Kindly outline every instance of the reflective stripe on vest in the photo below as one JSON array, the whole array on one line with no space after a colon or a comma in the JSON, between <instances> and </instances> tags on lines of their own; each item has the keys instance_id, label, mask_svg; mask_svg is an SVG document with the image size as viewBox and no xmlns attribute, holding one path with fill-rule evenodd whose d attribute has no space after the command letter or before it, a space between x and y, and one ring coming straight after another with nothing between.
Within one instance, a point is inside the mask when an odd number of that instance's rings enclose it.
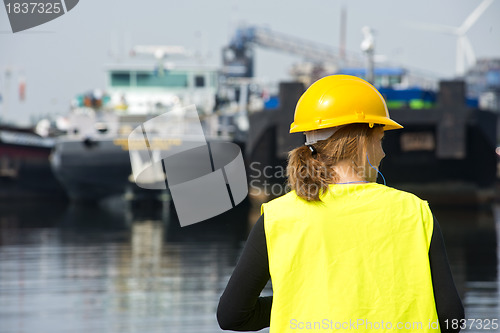
<instances>
[{"instance_id":1,"label":"reflective stripe on vest","mask_svg":"<svg viewBox=\"0 0 500 333\"><path fill-rule=\"evenodd\" d=\"M428 254L433 228L433 217L427 203L412 194L374 183L331 185L329 191L320 197L322 202L308 202L299 198L293 191L262 206L273 292L273 302L271 314L271 333L307 331L403 332L439 332Z\"/></svg>"}]
</instances>

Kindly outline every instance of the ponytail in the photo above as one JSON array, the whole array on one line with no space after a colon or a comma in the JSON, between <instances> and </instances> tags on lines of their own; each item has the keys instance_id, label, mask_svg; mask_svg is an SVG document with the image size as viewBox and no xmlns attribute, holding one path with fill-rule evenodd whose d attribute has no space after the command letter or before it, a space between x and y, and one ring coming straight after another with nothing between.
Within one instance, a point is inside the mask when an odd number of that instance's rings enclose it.
<instances>
[{"instance_id":1,"label":"ponytail","mask_svg":"<svg viewBox=\"0 0 500 333\"><path fill-rule=\"evenodd\" d=\"M301 146L291 151L288 156L288 165L287 169L288 185L296 192L298 196L308 201L318 201L320 194L327 190L329 185L338 177L331 167L328 162L324 160L325 156L319 152L314 155L308 146Z\"/></svg>"},{"instance_id":2,"label":"ponytail","mask_svg":"<svg viewBox=\"0 0 500 333\"><path fill-rule=\"evenodd\" d=\"M339 179L339 175L334 171L334 167L339 161L346 160L352 160L354 166L360 165L366 149L367 140L371 138L373 134L373 129L366 124L352 124L343 127L334 133L329 139L319 141L313 145L311 150L309 146L301 146L289 152L287 169L288 185L301 198L308 201L319 201L321 194L328 190L330 184L336 183Z\"/></svg>"}]
</instances>

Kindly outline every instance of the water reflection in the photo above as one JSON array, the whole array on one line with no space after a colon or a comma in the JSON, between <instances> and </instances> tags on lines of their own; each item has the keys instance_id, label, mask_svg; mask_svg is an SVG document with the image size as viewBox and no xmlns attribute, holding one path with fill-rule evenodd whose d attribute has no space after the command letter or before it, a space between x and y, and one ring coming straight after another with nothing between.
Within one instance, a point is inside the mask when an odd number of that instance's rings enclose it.
<instances>
[{"instance_id":1,"label":"water reflection","mask_svg":"<svg viewBox=\"0 0 500 333\"><path fill-rule=\"evenodd\" d=\"M103 206L76 206L24 205L20 207L0 207L0 332L65 332L74 331L119 332L214 332L219 331L215 318L215 311L219 295L234 265L247 229L244 205L218 219L212 219L203 225L181 228L174 214L169 214L169 205L129 205L122 202L116 202Z\"/></svg>"},{"instance_id":2,"label":"water reflection","mask_svg":"<svg viewBox=\"0 0 500 333\"><path fill-rule=\"evenodd\" d=\"M498 240L500 236L500 205L491 207L483 207L472 209L449 208L445 209L433 209L434 214L440 223L443 233L454 278L466 309L466 317L472 319L500 319L500 308L499 283L498 272L500 251L498 245ZM485 331L473 326L473 329L467 329L466 331L474 332ZM500 330L487 330L491 332Z\"/></svg>"},{"instance_id":3,"label":"water reflection","mask_svg":"<svg viewBox=\"0 0 500 333\"><path fill-rule=\"evenodd\" d=\"M0 206L0 332L193 332L220 332L215 317L217 302L237 260L249 228L249 217L253 221L255 217L247 201L235 209L211 220L183 228L179 226L174 209L167 204L141 203L131 205L121 200L98 206L87 206L46 204L40 205ZM500 207L466 210L432 208L442 227L453 272L469 318L500 318L498 287L498 247L497 240L500 235Z\"/></svg>"}]
</instances>

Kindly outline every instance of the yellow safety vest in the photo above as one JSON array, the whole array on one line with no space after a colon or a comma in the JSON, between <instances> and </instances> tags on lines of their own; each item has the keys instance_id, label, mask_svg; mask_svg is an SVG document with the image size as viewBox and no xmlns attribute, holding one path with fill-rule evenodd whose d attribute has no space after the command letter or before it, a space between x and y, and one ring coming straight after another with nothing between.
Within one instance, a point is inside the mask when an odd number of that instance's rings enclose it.
<instances>
[{"instance_id":1,"label":"yellow safety vest","mask_svg":"<svg viewBox=\"0 0 500 333\"><path fill-rule=\"evenodd\" d=\"M433 217L427 203L412 194L374 183L331 185L328 191L320 197L321 202L308 202L298 197L294 191L263 205L264 222L273 292L273 299L270 328L271 333L310 331L401 332L440 332L433 291L428 252L433 231Z\"/></svg>"}]
</instances>

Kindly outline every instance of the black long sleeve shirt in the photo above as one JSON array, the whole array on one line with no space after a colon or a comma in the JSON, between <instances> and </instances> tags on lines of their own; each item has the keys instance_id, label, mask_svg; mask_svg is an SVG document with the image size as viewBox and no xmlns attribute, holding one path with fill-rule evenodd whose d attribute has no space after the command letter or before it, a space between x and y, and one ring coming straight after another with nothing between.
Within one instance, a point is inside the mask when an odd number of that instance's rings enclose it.
<instances>
[{"instance_id":1,"label":"black long sleeve shirt","mask_svg":"<svg viewBox=\"0 0 500 333\"><path fill-rule=\"evenodd\" d=\"M220 327L225 330L242 331L257 331L269 327L272 302L272 296L264 297L258 297L270 278L268 256L264 225L264 216L262 215L256 223L251 232L238 262L224 292L221 296L217 312L217 317ZM429 252L429 256L434 294L441 332L457 332L461 329L455 330L451 329L450 325L446 325L445 320L458 319L464 318L464 309L454 283L449 265L442 235L438 222L434 217L434 225Z\"/></svg>"}]
</instances>

